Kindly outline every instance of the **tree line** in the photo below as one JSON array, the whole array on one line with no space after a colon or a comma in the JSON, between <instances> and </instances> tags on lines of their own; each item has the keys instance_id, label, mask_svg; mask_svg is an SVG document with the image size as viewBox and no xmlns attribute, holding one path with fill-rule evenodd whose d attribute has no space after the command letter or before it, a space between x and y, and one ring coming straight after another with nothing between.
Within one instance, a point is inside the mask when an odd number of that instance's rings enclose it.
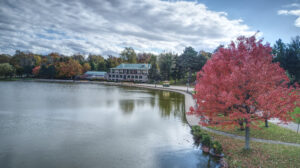
<instances>
[{"instance_id":1,"label":"tree line","mask_svg":"<svg viewBox=\"0 0 300 168\"><path fill-rule=\"evenodd\" d=\"M182 53L180 54L168 52L157 55L150 53L136 53L134 49L130 47L127 47L117 56L108 55L106 58L101 55L91 54L86 57L80 54L76 54L71 56L67 56L57 53L52 53L45 55L36 54L29 52L25 52L17 50L14 55L0 54L0 77L28 77L49 78L70 79L82 74L87 71L104 71L108 72L110 68L115 67L122 63L146 63L151 64L151 68L149 71L149 76L150 82L169 80L174 83L179 83L183 84L188 83L192 83L196 78L196 74L219 48L224 48L220 45L213 53L204 51L197 52L193 47L186 47ZM292 83L296 82L300 83L300 37L298 35L288 44L283 43L281 39L276 42L272 49L273 59L274 62L279 62L281 67L285 69Z\"/></svg>"},{"instance_id":2,"label":"tree line","mask_svg":"<svg viewBox=\"0 0 300 168\"><path fill-rule=\"evenodd\" d=\"M84 55L76 54L71 56L67 56L57 53L51 53L47 55L41 55L29 52L25 52L17 50L14 55L0 54L0 77L28 77L68 79L72 79L77 76L82 74L87 71L104 71L108 72L110 68L116 67L122 63L144 63L151 64L151 68L149 72L149 78L151 81L168 80L180 81L187 80L189 76L195 78L195 73L200 70L207 60L211 57L211 53L203 51L197 52L191 47L186 47L182 55L171 53L162 53L158 55L150 53L136 53L132 47L126 47L120 54L120 56L116 56L108 55L106 59L101 55L90 54L86 58Z\"/></svg>"}]
</instances>

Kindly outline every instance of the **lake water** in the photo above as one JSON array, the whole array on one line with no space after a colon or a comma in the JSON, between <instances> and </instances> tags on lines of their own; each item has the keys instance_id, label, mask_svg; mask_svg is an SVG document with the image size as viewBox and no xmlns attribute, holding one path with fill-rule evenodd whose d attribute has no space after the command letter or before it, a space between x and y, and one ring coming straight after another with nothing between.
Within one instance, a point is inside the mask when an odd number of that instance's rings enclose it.
<instances>
[{"instance_id":1,"label":"lake water","mask_svg":"<svg viewBox=\"0 0 300 168\"><path fill-rule=\"evenodd\" d=\"M56 83L36 82L18 82L0 82L0 168L7 168L124 168L157 168L164 167L169 168L176 167L189 168L216 167L216 163L193 146L193 139L186 121L184 111L184 96L178 93L123 87L89 84Z\"/></svg>"}]
</instances>

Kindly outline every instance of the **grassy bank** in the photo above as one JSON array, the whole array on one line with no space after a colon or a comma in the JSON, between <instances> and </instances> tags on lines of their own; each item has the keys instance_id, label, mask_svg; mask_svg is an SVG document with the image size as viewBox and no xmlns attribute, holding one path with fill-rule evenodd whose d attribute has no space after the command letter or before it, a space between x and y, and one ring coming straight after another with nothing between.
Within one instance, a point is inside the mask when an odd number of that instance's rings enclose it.
<instances>
[{"instance_id":1,"label":"grassy bank","mask_svg":"<svg viewBox=\"0 0 300 168\"><path fill-rule=\"evenodd\" d=\"M265 168L263 167L282 168L287 167L292 168L296 168L300 167L300 147L296 147L281 145L262 143L255 142L251 142L251 150L247 151L243 150L244 144L244 140L239 140L224 136L205 131L205 132L213 137L213 139L218 141L222 144L224 151L225 157L229 167L236 168L253 168L260 167Z\"/></svg>"},{"instance_id":2,"label":"grassy bank","mask_svg":"<svg viewBox=\"0 0 300 168\"><path fill-rule=\"evenodd\" d=\"M250 132L250 136L254 138L257 138L269 140L275 140L284 142L299 143L300 145L300 134L286 128L281 127L275 124L269 123L269 127L268 128L264 127L264 123L260 123L259 128L257 129L251 129ZM234 129L229 129L218 127L210 127L210 128L221 131L237 135L244 136L245 134L245 132L240 130L238 126ZM299 158L300 160L300 156L299 154Z\"/></svg>"}]
</instances>

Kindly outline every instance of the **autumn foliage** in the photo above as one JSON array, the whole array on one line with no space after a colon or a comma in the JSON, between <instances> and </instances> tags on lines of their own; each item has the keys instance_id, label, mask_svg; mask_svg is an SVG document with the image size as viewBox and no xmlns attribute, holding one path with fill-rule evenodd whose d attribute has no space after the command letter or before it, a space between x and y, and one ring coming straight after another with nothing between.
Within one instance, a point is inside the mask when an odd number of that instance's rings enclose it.
<instances>
[{"instance_id":1,"label":"autumn foliage","mask_svg":"<svg viewBox=\"0 0 300 168\"><path fill-rule=\"evenodd\" d=\"M249 140L249 135L250 127L256 127L258 121L265 121L265 119L278 118L284 122L291 120L290 112L294 110L296 103L299 104L299 95L294 92L296 86L288 87L289 79L284 70L280 67L278 63L272 63L271 47L268 44L264 45L261 40L257 42L254 36L249 38L239 37L236 43L232 42L228 48L220 48L205 65L201 71L197 75L197 83L195 87L196 92L194 96L197 102L198 108L196 109L191 108L191 112L201 116L201 124L204 125L240 126L241 124L245 126L246 130L246 141ZM246 148L249 148L249 144L246 144Z\"/></svg>"},{"instance_id":2,"label":"autumn foliage","mask_svg":"<svg viewBox=\"0 0 300 168\"><path fill-rule=\"evenodd\" d=\"M36 76L38 76L39 72L40 72L40 68L42 67L39 66L37 66L32 69L32 74Z\"/></svg>"},{"instance_id":3,"label":"autumn foliage","mask_svg":"<svg viewBox=\"0 0 300 168\"><path fill-rule=\"evenodd\" d=\"M71 59L66 62L59 62L56 66L55 68L59 71L58 72L57 77L61 77L72 78L78 75L82 74L82 67L79 63L78 61Z\"/></svg>"}]
</instances>

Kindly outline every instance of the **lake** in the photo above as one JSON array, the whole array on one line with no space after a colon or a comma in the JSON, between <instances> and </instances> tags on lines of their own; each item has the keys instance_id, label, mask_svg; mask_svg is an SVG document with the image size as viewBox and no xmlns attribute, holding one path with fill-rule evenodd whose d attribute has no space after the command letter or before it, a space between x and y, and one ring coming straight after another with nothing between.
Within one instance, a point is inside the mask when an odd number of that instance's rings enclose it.
<instances>
[{"instance_id":1,"label":"lake","mask_svg":"<svg viewBox=\"0 0 300 168\"><path fill-rule=\"evenodd\" d=\"M96 84L82 84L15 81L16 82L0 82L0 167L7 168L121 168L158 168L163 167L170 168L175 167L190 168L215 167L219 166L211 158L193 145L193 139L185 117L184 96L178 93L126 87L111 86Z\"/></svg>"}]
</instances>

